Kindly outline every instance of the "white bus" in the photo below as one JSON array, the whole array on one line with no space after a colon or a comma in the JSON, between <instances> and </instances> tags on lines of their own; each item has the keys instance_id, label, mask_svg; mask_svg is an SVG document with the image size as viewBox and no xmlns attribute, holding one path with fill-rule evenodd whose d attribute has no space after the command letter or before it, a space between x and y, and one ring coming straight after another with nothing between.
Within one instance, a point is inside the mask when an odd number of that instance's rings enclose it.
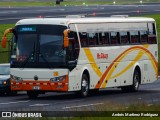
<instances>
[{"instance_id":1,"label":"white bus","mask_svg":"<svg viewBox=\"0 0 160 120\"><path fill-rule=\"evenodd\" d=\"M103 18L46 18L24 19L17 22L14 28L6 29L1 46L5 47L6 41L6 34L10 32L14 34L13 35L11 50L11 89L14 91L27 91L29 98L36 97L41 93L54 91L63 92L75 91L85 98L89 93L91 91L96 91L100 89L111 87L117 87L122 89L122 91L129 92L134 92L138 90L140 84L152 83L158 79L158 50L155 19L150 18L128 17L107 17Z\"/></svg>"}]
</instances>

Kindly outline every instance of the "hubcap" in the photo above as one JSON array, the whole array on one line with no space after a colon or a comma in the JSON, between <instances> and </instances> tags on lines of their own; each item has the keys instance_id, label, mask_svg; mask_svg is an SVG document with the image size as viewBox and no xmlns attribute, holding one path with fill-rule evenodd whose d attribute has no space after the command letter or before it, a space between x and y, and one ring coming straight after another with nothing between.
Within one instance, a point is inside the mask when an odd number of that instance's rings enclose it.
<instances>
[{"instance_id":1,"label":"hubcap","mask_svg":"<svg viewBox=\"0 0 160 120\"><path fill-rule=\"evenodd\" d=\"M134 77L134 85L136 89L138 89L139 83L139 76L137 72Z\"/></svg>"},{"instance_id":2,"label":"hubcap","mask_svg":"<svg viewBox=\"0 0 160 120\"><path fill-rule=\"evenodd\" d=\"M83 79L82 82L82 91L84 95L87 95L88 91L88 81L85 79Z\"/></svg>"}]
</instances>

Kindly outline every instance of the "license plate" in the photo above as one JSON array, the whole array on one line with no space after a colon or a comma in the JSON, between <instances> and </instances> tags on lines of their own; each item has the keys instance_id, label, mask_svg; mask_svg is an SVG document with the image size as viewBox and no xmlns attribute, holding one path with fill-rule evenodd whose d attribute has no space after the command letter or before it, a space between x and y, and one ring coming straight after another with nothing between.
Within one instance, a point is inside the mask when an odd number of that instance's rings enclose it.
<instances>
[{"instance_id":1,"label":"license plate","mask_svg":"<svg viewBox=\"0 0 160 120\"><path fill-rule=\"evenodd\" d=\"M40 89L39 86L34 86L33 89L35 90L39 90Z\"/></svg>"}]
</instances>

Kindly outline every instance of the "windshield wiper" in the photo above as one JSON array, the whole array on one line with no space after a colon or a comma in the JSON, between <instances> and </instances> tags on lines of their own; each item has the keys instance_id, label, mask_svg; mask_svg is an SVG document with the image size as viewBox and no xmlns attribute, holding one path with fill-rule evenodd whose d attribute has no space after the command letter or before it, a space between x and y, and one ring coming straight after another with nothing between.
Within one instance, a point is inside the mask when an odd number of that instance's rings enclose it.
<instances>
[{"instance_id":1,"label":"windshield wiper","mask_svg":"<svg viewBox=\"0 0 160 120\"><path fill-rule=\"evenodd\" d=\"M51 70L53 68L51 64L49 64L49 63L46 59L43 54L39 52L39 55L44 61L46 63Z\"/></svg>"}]
</instances>

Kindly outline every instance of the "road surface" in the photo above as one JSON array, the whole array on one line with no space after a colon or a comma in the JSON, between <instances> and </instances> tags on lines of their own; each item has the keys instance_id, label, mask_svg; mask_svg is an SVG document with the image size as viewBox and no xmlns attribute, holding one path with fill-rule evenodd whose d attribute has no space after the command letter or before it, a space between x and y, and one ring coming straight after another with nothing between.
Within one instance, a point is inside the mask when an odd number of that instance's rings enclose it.
<instances>
[{"instance_id":1,"label":"road surface","mask_svg":"<svg viewBox=\"0 0 160 120\"><path fill-rule=\"evenodd\" d=\"M134 16L139 16L143 14L156 14L160 13L160 4L149 4L145 5L100 5L82 6L59 6L41 7L9 7L11 6L5 7L0 7L0 24L3 24L16 23L18 20L26 18L30 18L47 17L47 18L54 17L64 17L67 15L84 15L87 17L107 17L111 15L122 15L126 14L131 16L136 15Z\"/></svg>"},{"instance_id":2,"label":"road surface","mask_svg":"<svg viewBox=\"0 0 160 120\"><path fill-rule=\"evenodd\" d=\"M100 90L97 94L88 96L87 98L82 98L78 97L75 93L49 93L42 95L41 95L36 99L29 99L25 92L21 92L14 96L0 96L0 110L3 111L72 111L74 110L79 111L87 109L89 111L96 110L98 106L99 107L114 105L114 106L119 105L126 105L144 103L150 105L156 104L160 104L160 79L155 82L150 84L142 85L140 87L139 91L134 93L124 93L120 90L122 89L115 88L113 89L109 88L105 90Z\"/></svg>"}]
</instances>

